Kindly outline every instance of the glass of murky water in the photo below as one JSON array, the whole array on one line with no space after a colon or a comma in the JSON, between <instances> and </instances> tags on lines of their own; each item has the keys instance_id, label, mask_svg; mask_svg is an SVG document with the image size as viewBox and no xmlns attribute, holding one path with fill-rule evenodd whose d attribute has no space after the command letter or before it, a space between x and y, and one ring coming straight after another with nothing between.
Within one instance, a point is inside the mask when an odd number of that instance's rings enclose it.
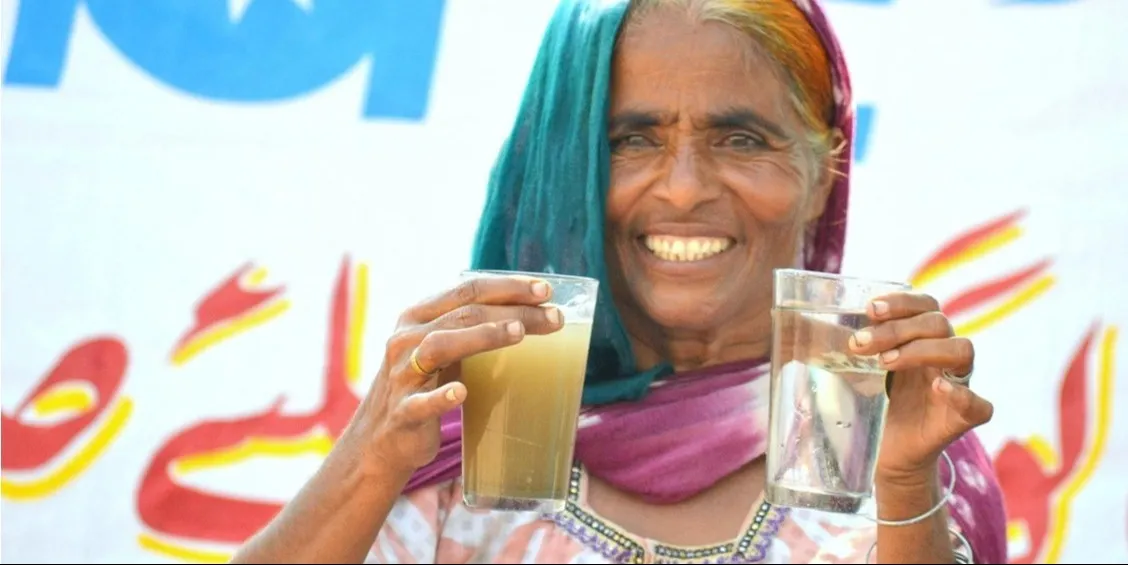
<instances>
[{"instance_id":1,"label":"glass of murky water","mask_svg":"<svg viewBox=\"0 0 1128 565\"><path fill-rule=\"evenodd\" d=\"M547 305L560 310L564 324L560 330L547 335L526 334L521 343L465 358L461 364L461 379L468 393L462 409L463 433L463 499L467 506L483 509L553 513L565 508L599 282L591 278L549 274L478 270L462 272L462 280L484 277L515 277L545 280L553 289Z\"/></svg>"},{"instance_id":2,"label":"glass of murky water","mask_svg":"<svg viewBox=\"0 0 1128 565\"><path fill-rule=\"evenodd\" d=\"M771 358L769 436L765 501L777 505L843 513L857 513L873 494L873 480L887 410L886 373L876 356L854 355L847 344L855 331L871 325L867 313L868 302L879 296L911 289L908 284L875 281L794 269L781 269L774 272L773 345Z\"/></svg>"}]
</instances>

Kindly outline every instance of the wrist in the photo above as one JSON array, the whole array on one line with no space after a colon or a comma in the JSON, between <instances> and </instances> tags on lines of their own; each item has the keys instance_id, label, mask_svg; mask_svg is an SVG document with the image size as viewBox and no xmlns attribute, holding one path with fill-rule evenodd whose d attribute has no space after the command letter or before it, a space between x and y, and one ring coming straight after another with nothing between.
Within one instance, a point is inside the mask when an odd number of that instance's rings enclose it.
<instances>
[{"instance_id":1,"label":"wrist","mask_svg":"<svg viewBox=\"0 0 1128 565\"><path fill-rule=\"evenodd\" d=\"M885 520L906 520L916 517L933 509L940 501L944 494L937 471L934 470L880 477L875 480L875 495L878 517Z\"/></svg>"},{"instance_id":2,"label":"wrist","mask_svg":"<svg viewBox=\"0 0 1128 565\"><path fill-rule=\"evenodd\" d=\"M937 477L933 475L932 477L923 477L909 481L900 480L894 481L875 481L875 492L878 503L895 500L915 500L928 501L933 503L937 502L944 492Z\"/></svg>"},{"instance_id":3,"label":"wrist","mask_svg":"<svg viewBox=\"0 0 1128 565\"><path fill-rule=\"evenodd\" d=\"M376 447L371 445L370 434L356 433L349 428L339 438L325 462L325 468L333 469L332 474L350 491L362 496L371 495L379 497L399 494L407 484L415 470L390 464L376 453Z\"/></svg>"},{"instance_id":4,"label":"wrist","mask_svg":"<svg viewBox=\"0 0 1128 565\"><path fill-rule=\"evenodd\" d=\"M939 480L939 458L934 458L924 464L907 467L898 467L892 468L879 466L875 471L875 487L886 487L891 490L919 490L937 485Z\"/></svg>"},{"instance_id":5,"label":"wrist","mask_svg":"<svg viewBox=\"0 0 1128 565\"><path fill-rule=\"evenodd\" d=\"M875 479L875 489L879 500L883 493L887 499L891 497L900 498L910 497L920 499L925 498L937 500L942 493L940 486L939 474L934 470L923 470L912 473L903 473L888 475L878 475Z\"/></svg>"}]
</instances>

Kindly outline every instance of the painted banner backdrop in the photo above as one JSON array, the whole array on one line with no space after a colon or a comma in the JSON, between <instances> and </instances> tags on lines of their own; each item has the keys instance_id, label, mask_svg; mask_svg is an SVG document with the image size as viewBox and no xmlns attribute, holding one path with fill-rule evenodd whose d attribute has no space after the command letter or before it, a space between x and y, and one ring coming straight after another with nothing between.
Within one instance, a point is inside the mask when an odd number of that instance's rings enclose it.
<instances>
[{"instance_id":1,"label":"painted banner backdrop","mask_svg":"<svg viewBox=\"0 0 1128 565\"><path fill-rule=\"evenodd\" d=\"M272 515L322 459L366 389L398 311L452 281L466 261L488 170L512 117L553 0L2 0L3 77L2 340L2 560L10 562L219 562ZM1116 413L1128 405L1122 374L1128 299L1121 290L1127 277L1128 102L1128 3L1123 0L862 0L830 2L829 8L852 62L861 119L846 271L856 275L905 279L945 300L945 310L978 345L977 388L996 403L996 419L982 430L1007 494L1011 560L1016 563L1128 562L1128 423Z\"/></svg>"}]
</instances>

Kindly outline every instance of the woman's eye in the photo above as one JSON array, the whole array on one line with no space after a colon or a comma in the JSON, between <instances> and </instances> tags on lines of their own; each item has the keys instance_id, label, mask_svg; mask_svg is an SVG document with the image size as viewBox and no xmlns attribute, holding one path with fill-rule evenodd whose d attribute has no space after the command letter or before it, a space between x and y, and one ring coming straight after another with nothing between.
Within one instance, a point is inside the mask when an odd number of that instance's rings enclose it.
<instances>
[{"instance_id":1,"label":"woman's eye","mask_svg":"<svg viewBox=\"0 0 1128 565\"><path fill-rule=\"evenodd\" d=\"M748 134L741 133L729 135L722 140L722 145L736 149L745 150L763 148L766 144L763 139Z\"/></svg>"},{"instance_id":2,"label":"woman's eye","mask_svg":"<svg viewBox=\"0 0 1128 565\"><path fill-rule=\"evenodd\" d=\"M637 149L655 147L654 143L644 136L637 134L630 134L613 139L611 144L613 150L628 149Z\"/></svg>"}]
</instances>

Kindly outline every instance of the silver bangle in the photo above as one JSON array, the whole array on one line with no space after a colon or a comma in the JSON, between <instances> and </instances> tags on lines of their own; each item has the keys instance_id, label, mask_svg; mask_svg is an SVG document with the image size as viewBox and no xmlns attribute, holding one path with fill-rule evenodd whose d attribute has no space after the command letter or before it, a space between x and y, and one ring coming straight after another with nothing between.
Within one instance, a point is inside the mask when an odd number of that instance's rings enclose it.
<instances>
[{"instance_id":1,"label":"silver bangle","mask_svg":"<svg viewBox=\"0 0 1128 565\"><path fill-rule=\"evenodd\" d=\"M964 535L953 529L949 528L949 532L953 535L956 536L967 550L968 556L964 556L957 552L953 551L953 561L958 565L971 565L975 563L974 558L974 551ZM875 541L870 547L865 557L864 563L868 564L871 563L872 556L877 544Z\"/></svg>"},{"instance_id":2,"label":"silver bangle","mask_svg":"<svg viewBox=\"0 0 1128 565\"><path fill-rule=\"evenodd\" d=\"M961 544L966 548L967 556L962 555L958 552L954 552L954 559L956 563L965 564L970 564L975 562L974 550L967 538L960 532L950 528L951 533L958 538Z\"/></svg>"},{"instance_id":3,"label":"silver bangle","mask_svg":"<svg viewBox=\"0 0 1128 565\"><path fill-rule=\"evenodd\" d=\"M953 494L956 481L956 471L953 461L945 451L941 451L941 454L947 462L950 470L950 478L947 490L936 505L927 511L918 516L904 520L884 520L875 517L872 520L879 525L890 526L903 526L912 525L924 521L943 508L950 500Z\"/></svg>"},{"instance_id":4,"label":"silver bangle","mask_svg":"<svg viewBox=\"0 0 1128 565\"><path fill-rule=\"evenodd\" d=\"M905 526L915 524L924 521L942 509L950 501L953 494L956 481L956 470L953 462L949 455L945 451L941 451L941 454L947 462L950 470L950 475L949 484L947 490L940 500L935 506L918 516L904 520L891 521L877 518L870 519L879 525L892 526ZM877 545L876 540L868 550L865 557L864 563L870 563ZM960 536L963 543L967 546L970 552L970 546L962 536Z\"/></svg>"}]
</instances>

